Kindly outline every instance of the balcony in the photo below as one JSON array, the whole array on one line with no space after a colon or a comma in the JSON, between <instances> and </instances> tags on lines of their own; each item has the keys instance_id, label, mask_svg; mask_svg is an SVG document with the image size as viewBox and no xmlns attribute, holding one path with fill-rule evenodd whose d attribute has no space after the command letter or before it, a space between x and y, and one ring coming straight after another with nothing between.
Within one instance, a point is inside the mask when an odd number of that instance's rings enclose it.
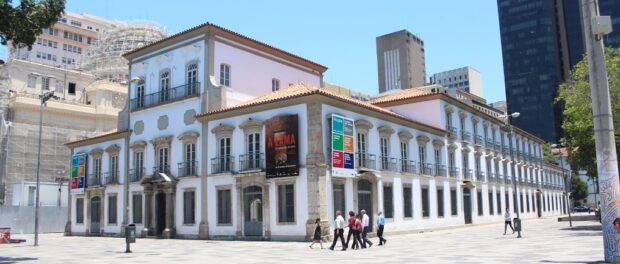
<instances>
[{"instance_id":1,"label":"balcony","mask_svg":"<svg viewBox=\"0 0 620 264\"><path fill-rule=\"evenodd\" d=\"M484 172L480 171L477 171L476 174L476 180L480 182L484 182L485 180Z\"/></svg>"},{"instance_id":2,"label":"balcony","mask_svg":"<svg viewBox=\"0 0 620 264\"><path fill-rule=\"evenodd\" d=\"M459 168L457 167L449 167L449 177L453 178L457 178L460 172Z\"/></svg>"},{"instance_id":3,"label":"balcony","mask_svg":"<svg viewBox=\"0 0 620 264\"><path fill-rule=\"evenodd\" d=\"M434 176L433 171L433 164L429 163L419 163L420 173L421 175Z\"/></svg>"},{"instance_id":4,"label":"balcony","mask_svg":"<svg viewBox=\"0 0 620 264\"><path fill-rule=\"evenodd\" d=\"M496 178L494 173L490 172L487 172L487 181L490 182L496 182Z\"/></svg>"},{"instance_id":5,"label":"balcony","mask_svg":"<svg viewBox=\"0 0 620 264\"><path fill-rule=\"evenodd\" d=\"M113 184L119 184L119 171L113 171L109 172L105 172L104 175L104 180L106 185Z\"/></svg>"},{"instance_id":6,"label":"balcony","mask_svg":"<svg viewBox=\"0 0 620 264\"><path fill-rule=\"evenodd\" d=\"M447 169L446 165L436 164L434 166L435 176L438 176L447 177Z\"/></svg>"},{"instance_id":7,"label":"balcony","mask_svg":"<svg viewBox=\"0 0 620 264\"><path fill-rule=\"evenodd\" d=\"M363 168L375 170L376 168L376 155L372 154L364 153L357 152L359 153L356 153L356 163L358 168Z\"/></svg>"},{"instance_id":8,"label":"balcony","mask_svg":"<svg viewBox=\"0 0 620 264\"><path fill-rule=\"evenodd\" d=\"M153 180L162 180L162 178L161 174L164 174L168 176L172 176L170 173L170 165L166 164L161 164L163 165L157 165L153 167L152 181Z\"/></svg>"},{"instance_id":9,"label":"balcony","mask_svg":"<svg viewBox=\"0 0 620 264\"><path fill-rule=\"evenodd\" d=\"M381 170L388 171L398 171L398 163L396 158L393 158L385 156L380 156L380 158Z\"/></svg>"},{"instance_id":10,"label":"balcony","mask_svg":"<svg viewBox=\"0 0 620 264\"><path fill-rule=\"evenodd\" d=\"M101 178L101 174L99 173L95 173L93 174L88 174L87 177L87 187L93 187L102 186Z\"/></svg>"},{"instance_id":11,"label":"balcony","mask_svg":"<svg viewBox=\"0 0 620 264\"><path fill-rule=\"evenodd\" d=\"M493 149L494 147L494 142L490 139L486 139L485 146L488 149Z\"/></svg>"},{"instance_id":12,"label":"balcony","mask_svg":"<svg viewBox=\"0 0 620 264\"><path fill-rule=\"evenodd\" d=\"M193 160L195 161L187 161L178 163L178 177L197 176L198 162L198 161Z\"/></svg>"},{"instance_id":13,"label":"balcony","mask_svg":"<svg viewBox=\"0 0 620 264\"><path fill-rule=\"evenodd\" d=\"M498 183L505 183L505 180L504 175L500 174L496 174L495 177L496 175L496 179Z\"/></svg>"},{"instance_id":14,"label":"balcony","mask_svg":"<svg viewBox=\"0 0 620 264\"><path fill-rule=\"evenodd\" d=\"M130 100L130 107L131 111L135 111L144 109L160 105L193 97L198 97L200 93L200 82L195 82L167 89L161 90L158 92L142 96L138 96Z\"/></svg>"},{"instance_id":15,"label":"balcony","mask_svg":"<svg viewBox=\"0 0 620 264\"><path fill-rule=\"evenodd\" d=\"M473 175L472 170L473 169L464 169L463 172L463 179L466 180L472 180Z\"/></svg>"},{"instance_id":16,"label":"balcony","mask_svg":"<svg viewBox=\"0 0 620 264\"><path fill-rule=\"evenodd\" d=\"M499 142L495 142L494 145L494 150L498 152L500 152L502 148L500 147L502 146Z\"/></svg>"},{"instance_id":17,"label":"balcony","mask_svg":"<svg viewBox=\"0 0 620 264\"><path fill-rule=\"evenodd\" d=\"M401 172L406 173L412 173L412 174L417 172L416 167L416 162L408 160L400 160L400 166Z\"/></svg>"},{"instance_id":18,"label":"balcony","mask_svg":"<svg viewBox=\"0 0 620 264\"><path fill-rule=\"evenodd\" d=\"M448 137L451 139L456 139L457 137L457 129L455 127L451 126L446 126L446 130L448 131Z\"/></svg>"},{"instance_id":19,"label":"balcony","mask_svg":"<svg viewBox=\"0 0 620 264\"><path fill-rule=\"evenodd\" d=\"M474 143L477 145L481 145L483 144L483 140L482 136L478 135L474 135Z\"/></svg>"},{"instance_id":20,"label":"balcony","mask_svg":"<svg viewBox=\"0 0 620 264\"><path fill-rule=\"evenodd\" d=\"M502 149L502 153L505 155L509 155L510 153L510 148L506 145L504 145Z\"/></svg>"},{"instance_id":21,"label":"balcony","mask_svg":"<svg viewBox=\"0 0 620 264\"><path fill-rule=\"evenodd\" d=\"M505 177L504 180L505 184L512 184L512 178L510 177Z\"/></svg>"},{"instance_id":22,"label":"balcony","mask_svg":"<svg viewBox=\"0 0 620 264\"><path fill-rule=\"evenodd\" d=\"M461 139L464 141L471 141L471 133L467 132L468 131L461 130Z\"/></svg>"},{"instance_id":23,"label":"balcony","mask_svg":"<svg viewBox=\"0 0 620 264\"><path fill-rule=\"evenodd\" d=\"M137 182L141 180L145 174L146 170L145 168L140 168L136 169L130 169L129 172L129 178L131 182Z\"/></svg>"},{"instance_id":24,"label":"balcony","mask_svg":"<svg viewBox=\"0 0 620 264\"><path fill-rule=\"evenodd\" d=\"M251 154L239 155L239 163L240 169L239 167L240 172L260 171L264 171L265 169L265 160L264 153L249 153Z\"/></svg>"},{"instance_id":25,"label":"balcony","mask_svg":"<svg viewBox=\"0 0 620 264\"><path fill-rule=\"evenodd\" d=\"M211 159L211 172L212 174L223 173L232 173L234 170L234 157L229 155L225 156L216 157Z\"/></svg>"}]
</instances>

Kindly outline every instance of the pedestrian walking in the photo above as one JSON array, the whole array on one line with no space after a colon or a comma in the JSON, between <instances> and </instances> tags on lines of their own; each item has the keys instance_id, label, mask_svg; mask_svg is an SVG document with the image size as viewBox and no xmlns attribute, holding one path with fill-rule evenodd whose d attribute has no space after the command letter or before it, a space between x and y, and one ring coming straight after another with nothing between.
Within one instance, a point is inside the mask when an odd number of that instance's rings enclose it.
<instances>
[{"instance_id":1,"label":"pedestrian walking","mask_svg":"<svg viewBox=\"0 0 620 264\"><path fill-rule=\"evenodd\" d=\"M376 220L377 226L377 235L379 239L379 246L385 245L387 240L383 238L383 235L385 223L385 219L383 215L382 216L382 211L379 211L377 214L377 222Z\"/></svg>"},{"instance_id":2,"label":"pedestrian walking","mask_svg":"<svg viewBox=\"0 0 620 264\"><path fill-rule=\"evenodd\" d=\"M335 226L334 233L334 237L333 242L330 248L330 250L334 250L334 248L337 242L337 241L339 237L342 245L342 251L346 251L345 243L343 235L344 231L345 220L344 219L341 215L341 211L336 211L336 218L334 222Z\"/></svg>"},{"instance_id":3,"label":"pedestrian walking","mask_svg":"<svg viewBox=\"0 0 620 264\"><path fill-rule=\"evenodd\" d=\"M353 228L355 221L355 214L353 211L349 211L349 217L347 226L348 228L348 232L346 241L345 245L345 249L349 247L350 238L352 237L353 233Z\"/></svg>"},{"instance_id":4,"label":"pedestrian walking","mask_svg":"<svg viewBox=\"0 0 620 264\"><path fill-rule=\"evenodd\" d=\"M370 248L373 244L367 237L367 233L369 232L369 221L370 221L369 217L366 213L365 209L363 209L361 210L362 220L362 236L363 246L366 247Z\"/></svg>"},{"instance_id":5,"label":"pedestrian walking","mask_svg":"<svg viewBox=\"0 0 620 264\"><path fill-rule=\"evenodd\" d=\"M360 215L359 214L355 216L354 215L353 234L353 238L354 240L353 244L352 249L366 248L366 247L362 241L361 238L362 227L362 223L360 219Z\"/></svg>"},{"instance_id":6,"label":"pedestrian walking","mask_svg":"<svg viewBox=\"0 0 620 264\"><path fill-rule=\"evenodd\" d=\"M321 235L322 235L321 231L320 222L320 218L316 218L315 223L315 228L313 238L313 240L309 247L312 249L312 247L316 242L320 243L321 247L322 250L323 248L323 247Z\"/></svg>"},{"instance_id":7,"label":"pedestrian walking","mask_svg":"<svg viewBox=\"0 0 620 264\"><path fill-rule=\"evenodd\" d=\"M506 235L507 227L507 226L511 226L509 227L511 228L513 235L515 231L512 225L512 221L511 214L509 208L506 208L506 211L504 215L505 220L504 231L504 235Z\"/></svg>"}]
</instances>

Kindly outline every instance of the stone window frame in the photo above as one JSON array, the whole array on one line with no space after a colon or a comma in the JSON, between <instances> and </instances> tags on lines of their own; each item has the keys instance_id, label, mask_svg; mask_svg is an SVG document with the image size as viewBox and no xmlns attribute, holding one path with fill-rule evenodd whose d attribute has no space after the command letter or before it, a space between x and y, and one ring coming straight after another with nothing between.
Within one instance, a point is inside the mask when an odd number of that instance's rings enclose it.
<instances>
[{"instance_id":1,"label":"stone window frame","mask_svg":"<svg viewBox=\"0 0 620 264\"><path fill-rule=\"evenodd\" d=\"M105 151L108 155L108 170L109 174L111 174L115 173L120 174L120 165L119 167L120 155L121 148L118 144L114 144L109 146L105 149ZM116 162L112 163L113 159L116 159ZM116 175L118 181L120 175ZM114 165L116 165L116 168L114 168Z\"/></svg>"},{"instance_id":2,"label":"stone window frame","mask_svg":"<svg viewBox=\"0 0 620 264\"><path fill-rule=\"evenodd\" d=\"M356 149L358 153L363 153L368 154L368 149L369 151L368 145L369 141L368 137L370 129L371 129L375 126L372 123L366 120L361 119L359 120L355 120L354 123L356 135L356 139L357 143ZM365 151L361 152L359 147L358 147L360 143L359 138L359 134L365 135L364 136L364 141L363 143L365 147Z\"/></svg>"},{"instance_id":3,"label":"stone window frame","mask_svg":"<svg viewBox=\"0 0 620 264\"><path fill-rule=\"evenodd\" d=\"M119 203L118 196L119 198L118 193L107 193L105 194L106 200L105 198L106 207L105 211L106 211L105 223L110 226L117 226L118 224L118 201ZM110 218L110 199L111 197L115 197L116 201L115 210L116 208L115 217L116 215L114 224L109 222Z\"/></svg>"},{"instance_id":4,"label":"stone window frame","mask_svg":"<svg viewBox=\"0 0 620 264\"><path fill-rule=\"evenodd\" d=\"M232 67L230 64L226 63L220 63L220 73L219 83L221 86L230 87L231 87L231 77ZM226 70L227 78L225 79L223 78L224 70L225 68Z\"/></svg>"},{"instance_id":5,"label":"stone window frame","mask_svg":"<svg viewBox=\"0 0 620 264\"><path fill-rule=\"evenodd\" d=\"M76 211L75 224L78 225L84 225L85 223L85 197L76 197L75 202L75 209L76 207L75 213ZM78 202L81 201L82 207L81 219L78 209ZM82 219L81 220L81 221L78 220Z\"/></svg>"},{"instance_id":6,"label":"stone window frame","mask_svg":"<svg viewBox=\"0 0 620 264\"><path fill-rule=\"evenodd\" d=\"M414 197L413 184L411 183L402 183L401 189L402 187L403 203L403 219L406 220L412 220L415 218L414 207L414 200L413 202ZM406 211L405 192L405 188L409 188L410 189L410 193L411 199L410 204L411 216L406 216L405 209Z\"/></svg>"},{"instance_id":7,"label":"stone window frame","mask_svg":"<svg viewBox=\"0 0 620 264\"><path fill-rule=\"evenodd\" d=\"M384 216L386 220L390 220L393 221L396 215L395 211L395 198L394 193L395 195L395 190L393 182L392 182L387 181L382 183L382 190L381 190L383 198L383 202L382 204ZM392 196L390 201L389 202L391 205L391 217L387 217L385 213L386 211L386 207L385 207L387 200L385 197L385 188L391 188Z\"/></svg>"},{"instance_id":8,"label":"stone window frame","mask_svg":"<svg viewBox=\"0 0 620 264\"><path fill-rule=\"evenodd\" d=\"M427 145L430 141L430 139L428 136L424 135L419 135L415 138L418 144L418 158L419 162L423 167L428 161L427 149Z\"/></svg>"},{"instance_id":9,"label":"stone window frame","mask_svg":"<svg viewBox=\"0 0 620 264\"><path fill-rule=\"evenodd\" d=\"M398 133L400 150L400 156L401 164L399 164L401 171L405 171L405 166L407 166L411 159L411 155L410 142L412 138L413 140L413 134L412 134L408 131L402 131ZM406 156L404 155L402 154L406 154ZM405 149L405 151L402 150Z\"/></svg>"},{"instance_id":10,"label":"stone window frame","mask_svg":"<svg viewBox=\"0 0 620 264\"><path fill-rule=\"evenodd\" d=\"M458 112L459 118L460 124L459 122L460 127L459 127L461 131L467 131L467 125L466 120L468 113L464 111L460 111Z\"/></svg>"},{"instance_id":11,"label":"stone window frame","mask_svg":"<svg viewBox=\"0 0 620 264\"><path fill-rule=\"evenodd\" d=\"M179 135L177 138L182 144L182 161L186 163L190 161L187 156L187 149L189 145L194 144L194 153L195 159L192 161L197 163L196 166L196 171L200 166L200 158L198 158L198 151L197 144L200 134L199 132L191 131L186 131ZM194 173L198 175L198 170Z\"/></svg>"},{"instance_id":12,"label":"stone window frame","mask_svg":"<svg viewBox=\"0 0 620 264\"><path fill-rule=\"evenodd\" d=\"M233 135L235 128L236 127L228 125L222 124L220 124L217 126L210 130L215 135L216 141L215 145L216 147L215 152L215 156L212 158L220 158L221 140L225 138L229 138L230 142L230 153L228 153L229 157L234 157L234 152L233 154L234 146ZM235 168L229 168L232 170Z\"/></svg>"},{"instance_id":13,"label":"stone window frame","mask_svg":"<svg viewBox=\"0 0 620 264\"><path fill-rule=\"evenodd\" d=\"M145 210L145 196L143 192L141 191L132 191L131 194L131 217L132 223L139 224L145 224ZM135 217L134 208L135 210L134 200L134 196L136 195L140 195L141 197L141 222L137 223L135 220L134 215Z\"/></svg>"},{"instance_id":14,"label":"stone window frame","mask_svg":"<svg viewBox=\"0 0 620 264\"><path fill-rule=\"evenodd\" d=\"M216 226L233 226L234 220L234 216L233 209L234 211L233 198L233 185L231 184L225 184L223 185L217 185L215 186L216 196L216 208L217 206L215 217L216 215L216 221L215 219ZM230 202L230 206L228 209L228 211L230 215L230 222L228 223L220 223L220 212L219 208L220 208L219 204L220 202L219 191L226 191L227 189L230 193L229 198Z\"/></svg>"},{"instance_id":15,"label":"stone window frame","mask_svg":"<svg viewBox=\"0 0 620 264\"><path fill-rule=\"evenodd\" d=\"M194 226L198 223L197 218L197 206L198 208L197 196L196 187L186 187L188 188L183 188L181 193L182 195L183 203L182 201L183 214L182 225L185 226ZM189 192L193 192L193 218L191 223L186 222L185 215L185 208L186 210L185 201L185 194Z\"/></svg>"},{"instance_id":16,"label":"stone window frame","mask_svg":"<svg viewBox=\"0 0 620 264\"><path fill-rule=\"evenodd\" d=\"M388 126L382 126L377 128L379 134L380 144L380 151L381 165L381 169L389 169L390 160L391 156L391 138L395 131L392 127Z\"/></svg>"},{"instance_id":17,"label":"stone window frame","mask_svg":"<svg viewBox=\"0 0 620 264\"><path fill-rule=\"evenodd\" d=\"M159 155L160 149L165 148L169 149L168 150L167 161L167 165L169 166L171 171L171 162L172 144L173 136L161 136L163 137L158 137L151 140L150 142L153 146L154 150L154 156L155 160L154 167L162 166L159 163Z\"/></svg>"},{"instance_id":18,"label":"stone window frame","mask_svg":"<svg viewBox=\"0 0 620 264\"><path fill-rule=\"evenodd\" d=\"M168 74L167 78L168 80L168 85L167 89L170 90L172 87L172 69L168 67L169 68L164 68L159 71L158 78L158 91L160 92L164 90L164 88L162 85L162 75L167 72Z\"/></svg>"},{"instance_id":19,"label":"stone window frame","mask_svg":"<svg viewBox=\"0 0 620 264\"><path fill-rule=\"evenodd\" d=\"M435 189L436 201L436 215L438 219L442 219L446 218L446 210L445 201L446 203L445 194L446 190L443 185L436 185ZM441 199L441 207L440 209L439 194L440 190L442 194ZM440 215L440 211L441 213L443 215Z\"/></svg>"},{"instance_id":20,"label":"stone window frame","mask_svg":"<svg viewBox=\"0 0 620 264\"><path fill-rule=\"evenodd\" d=\"M478 125L480 121L480 119L476 116L472 115L471 117L472 127L472 135L475 137L479 135L478 130Z\"/></svg>"},{"instance_id":21,"label":"stone window frame","mask_svg":"<svg viewBox=\"0 0 620 264\"><path fill-rule=\"evenodd\" d=\"M420 207L421 214L423 219L430 219L431 217L431 203L430 198L431 194L430 191L431 189L429 184L428 183L422 184L421 182L420 187L420 197L421 209ZM424 201L423 190L426 189L427 191L427 198L426 198L428 206L427 205L428 213L426 217L424 214Z\"/></svg>"},{"instance_id":22,"label":"stone window frame","mask_svg":"<svg viewBox=\"0 0 620 264\"><path fill-rule=\"evenodd\" d=\"M185 84L190 84L189 76L188 75L190 71L189 67L193 65L196 65L196 70L195 68L196 74L195 81L191 83L195 83L198 82L200 75L199 77L200 71L199 61L198 59L194 59L189 61L185 64L184 70L185 68L184 76L185 74L184 78Z\"/></svg>"},{"instance_id":23,"label":"stone window frame","mask_svg":"<svg viewBox=\"0 0 620 264\"><path fill-rule=\"evenodd\" d=\"M445 123L446 127L450 127L450 126L454 127L453 124L454 124L452 121L452 115L455 111L453 107L448 105L447 104L444 108L445 112L445 116L446 120Z\"/></svg>"},{"instance_id":24,"label":"stone window frame","mask_svg":"<svg viewBox=\"0 0 620 264\"><path fill-rule=\"evenodd\" d=\"M244 135L244 154L249 154L248 143L248 137L250 134L254 134L258 133L259 135L260 148L258 152L260 153L264 153L265 144L261 144L265 141L264 140L263 130L264 126L264 121L250 118L241 124L237 127L242 130Z\"/></svg>"},{"instance_id":25,"label":"stone window frame","mask_svg":"<svg viewBox=\"0 0 620 264\"><path fill-rule=\"evenodd\" d=\"M142 76L138 76L139 80L138 83L135 84L135 97L136 99L141 98L145 98L147 94L147 87L146 85L147 79L146 75L140 75ZM142 96L139 96L139 94L140 86L143 90L143 92Z\"/></svg>"},{"instance_id":26,"label":"stone window frame","mask_svg":"<svg viewBox=\"0 0 620 264\"><path fill-rule=\"evenodd\" d=\"M145 170L141 173L145 173L146 169L144 167L144 159L146 151L147 143L146 141L141 140L133 142L130 146L131 151L132 149L131 156L131 168L135 170L139 169L136 165L136 153L142 152L142 167Z\"/></svg>"},{"instance_id":27,"label":"stone window frame","mask_svg":"<svg viewBox=\"0 0 620 264\"><path fill-rule=\"evenodd\" d=\"M275 181L276 211L276 225L284 225L282 226L291 225L296 225L299 220L298 213L297 214L298 205L296 204L298 200L296 196L298 195L297 184L296 179L276 179ZM279 193L279 186L283 185L293 185L294 195L293 194L294 203L293 203L295 207L293 211L294 211L294 221L290 222L280 222L280 212L279 204L280 206Z\"/></svg>"}]
</instances>

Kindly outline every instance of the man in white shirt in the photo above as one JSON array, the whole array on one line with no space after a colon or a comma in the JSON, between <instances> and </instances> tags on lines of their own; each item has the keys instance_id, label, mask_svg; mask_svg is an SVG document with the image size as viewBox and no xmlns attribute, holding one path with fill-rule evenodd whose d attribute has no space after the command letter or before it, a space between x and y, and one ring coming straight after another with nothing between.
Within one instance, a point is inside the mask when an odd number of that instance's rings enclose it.
<instances>
[{"instance_id":1,"label":"man in white shirt","mask_svg":"<svg viewBox=\"0 0 620 264\"><path fill-rule=\"evenodd\" d=\"M334 222L335 226L334 233L334 237L333 242L330 248L330 250L334 250L334 248L337 242L338 238L340 238L342 246L342 251L345 251L346 249L344 238L343 233L344 235L344 230L345 222L344 218L341 216L341 212L340 211L336 211L336 218Z\"/></svg>"},{"instance_id":2,"label":"man in white shirt","mask_svg":"<svg viewBox=\"0 0 620 264\"><path fill-rule=\"evenodd\" d=\"M366 213L365 209L363 209L361 210L362 218L362 242L363 240L362 248L366 248L366 244L368 244L369 249L373 244L367 237L367 233L369 232L369 217Z\"/></svg>"}]
</instances>

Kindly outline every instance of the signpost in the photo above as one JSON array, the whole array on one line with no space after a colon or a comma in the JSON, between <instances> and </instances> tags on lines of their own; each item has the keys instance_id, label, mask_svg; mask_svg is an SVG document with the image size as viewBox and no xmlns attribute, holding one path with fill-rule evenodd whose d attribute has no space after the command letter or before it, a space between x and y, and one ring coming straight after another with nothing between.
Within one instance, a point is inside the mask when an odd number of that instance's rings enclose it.
<instances>
[{"instance_id":1,"label":"signpost","mask_svg":"<svg viewBox=\"0 0 620 264\"><path fill-rule=\"evenodd\" d=\"M87 153L80 153L76 154L72 157L71 170L71 194L83 194L86 186L86 175Z\"/></svg>"},{"instance_id":2,"label":"signpost","mask_svg":"<svg viewBox=\"0 0 620 264\"><path fill-rule=\"evenodd\" d=\"M354 122L352 119L333 114L331 119L332 121L331 129L332 141L331 149L332 165L332 176L349 177L353 177L356 175L355 168L355 157Z\"/></svg>"}]
</instances>

